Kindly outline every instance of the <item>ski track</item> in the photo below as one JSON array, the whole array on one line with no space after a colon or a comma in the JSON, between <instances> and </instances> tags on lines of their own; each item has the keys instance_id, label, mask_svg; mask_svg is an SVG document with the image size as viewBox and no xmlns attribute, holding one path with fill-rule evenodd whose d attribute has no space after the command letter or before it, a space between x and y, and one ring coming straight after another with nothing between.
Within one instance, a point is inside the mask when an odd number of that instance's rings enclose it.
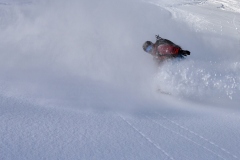
<instances>
[{"instance_id":1,"label":"ski track","mask_svg":"<svg viewBox=\"0 0 240 160\"><path fill-rule=\"evenodd\" d=\"M212 141L195 132L184 126L179 124L180 123L174 122L176 121L171 120L168 118L164 116L159 113L156 112L156 114L157 114L163 118L164 119L176 126L186 131L191 134L196 136L201 139L213 146L219 149L229 155L233 158L238 159L238 157L226 149L222 147L221 147ZM147 117L147 118L151 119L148 117ZM176 131L171 131L174 132ZM152 121L154 121L153 119ZM168 130L170 130L169 128Z\"/></svg>"},{"instance_id":2,"label":"ski track","mask_svg":"<svg viewBox=\"0 0 240 160\"><path fill-rule=\"evenodd\" d=\"M206 3L208 1L206 0L202 1L198 1L194 2L196 1L190 2L189 2L178 4L167 6L165 7L171 8L175 8L185 6L191 6L202 5Z\"/></svg>"},{"instance_id":3,"label":"ski track","mask_svg":"<svg viewBox=\"0 0 240 160\"><path fill-rule=\"evenodd\" d=\"M189 2L181 4L169 5L165 5L165 6L156 2L151 2L151 1L147 3L149 3L155 5L164 9L167 9L172 16L172 17L177 18L177 19L183 17L181 16L179 18L179 11L182 12L187 12L183 14L185 15L183 18L185 19L187 15L188 18L185 20L191 22L191 23L197 27L195 27L196 29L201 28L202 30L205 29L217 33L216 28L218 26L222 34L223 25L221 24L224 24L221 19L223 19L227 18L220 15L216 15L219 17L216 19L215 18L213 23L213 21L208 21L206 17L203 15L201 15L194 13L186 11L185 10L180 8L180 7L189 6L196 6L203 5L208 2L209 3L220 3L221 5L221 2L211 1L203 1ZM235 30L239 36L240 32L236 23L236 15L235 15L232 20L227 21L228 26L223 26L225 27L229 27L230 30ZM214 12L211 10L208 11L213 15L214 15ZM239 13L238 11L233 9L234 12ZM237 2L233 1L230 3L236 3L237 5ZM195 18L199 18L197 20L195 19L193 20L194 16ZM189 15L191 20L188 20L189 18ZM198 22L201 21L200 23ZM192 14L192 18L191 16Z\"/></svg>"},{"instance_id":4,"label":"ski track","mask_svg":"<svg viewBox=\"0 0 240 160\"><path fill-rule=\"evenodd\" d=\"M156 124L162 128L171 132L176 135L177 135L198 146L215 156L219 158L224 160L228 160L228 159L223 157L223 156L209 148L193 140L187 136L173 130L174 129L169 128L155 120L154 120L148 116L145 116L147 119ZM156 113L160 116L164 119L165 119L169 122L193 135L194 135L205 141L211 145L222 151L228 155L235 159L237 159L239 158L235 155L231 153L226 149L221 147L215 143L211 141L197 133L181 125L176 122L171 120L166 117L161 115L162 114ZM141 131L134 125L121 115L117 115L124 121L139 134L151 144L156 148L160 150L162 153L168 157L173 160L174 158L163 149L149 137Z\"/></svg>"},{"instance_id":5,"label":"ski track","mask_svg":"<svg viewBox=\"0 0 240 160\"><path fill-rule=\"evenodd\" d=\"M186 136L178 132L174 131L171 129L165 126L157 121L150 118L150 117L147 116L145 117L154 123L171 132L181 137L182 137L187 140L198 146L199 146L205 150L218 157L224 160L228 160L226 159L219 154L206 147L205 146L198 143Z\"/></svg>"},{"instance_id":6,"label":"ski track","mask_svg":"<svg viewBox=\"0 0 240 160\"><path fill-rule=\"evenodd\" d=\"M240 32L238 29L238 27L236 23L236 15L234 15L234 17L225 23L228 23L229 25L223 27L227 28L227 26L230 30L234 30L239 36ZM224 24L221 19L227 18L221 15L218 15L218 19L215 19L215 22L209 21L208 22L208 23L213 25L215 28L215 26L220 27L221 31L221 36L222 34L223 25L221 24ZM214 12L212 11L210 11L213 16L214 14ZM216 29L215 32L217 32Z\"/></svg>"},{"instance_id":7,"label":"ski track","mask_svg":"<svg viewBox=\"0 0 240 160\"><path fill-rule=\"evenodd\" d=\"M147 136L136 127L122 116L118 114L119 117L124 121L132 128L145 139L156 148L161 151L164 155L172 160L174 160L174 158L163 149L156 143L152 141L154 140L152 140Z\"/></svg>"},{"instance_id":8,"label":"ski track","mask_svg":"<svg viewBox=\"0 0 240 160\"><path fill-rule=\"evenodd\" d=\"M211 3L220 4L221 6L217 8L223 9L223 10L227 9L234 12L240 12L239 8L238 8L240 4L237 0L207 0Z\"/></svg>"},{"instance_id":9,"label":"ski track","mask_svg":"<svg viewBox=\"0 0 240 160\"><path fill-rule=\"evenodd\" d=\"M157 2L145 1L146 2L150 4L152 4L160 7L165 9L166 8L174 8L183 6L196 5L202 5L206 3L208 1L206 0L201 0L203 1L198 1L188 2L177 4L170 4L168 5L169 4L165 5L162 4Z\"/></svg>"}]
</instances>

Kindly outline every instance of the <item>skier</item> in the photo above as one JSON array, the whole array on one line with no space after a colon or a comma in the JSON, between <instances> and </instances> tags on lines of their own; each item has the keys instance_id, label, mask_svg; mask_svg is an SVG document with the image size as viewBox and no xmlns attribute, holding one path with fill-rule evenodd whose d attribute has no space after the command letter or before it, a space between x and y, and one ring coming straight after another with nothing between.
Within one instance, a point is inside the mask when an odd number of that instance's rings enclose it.
<instances>
[{"instance_id":1,"label":"skier","mask_svg":"<svg viewBox=\"0 0 240 160\"><path fill-rule=\"evenodd\" d=\"M187 50L181 50L183 49L179 46L175 44L169 40L159 37L159 35L156 35L156 41L154 45L151 41L146 41L143 45L143 50L148 53L152 55L156 61L158 63L162 62L168 59L177 58L184 58L184 56L190 55L190 52Z\"/></svg>"}]
</instances>

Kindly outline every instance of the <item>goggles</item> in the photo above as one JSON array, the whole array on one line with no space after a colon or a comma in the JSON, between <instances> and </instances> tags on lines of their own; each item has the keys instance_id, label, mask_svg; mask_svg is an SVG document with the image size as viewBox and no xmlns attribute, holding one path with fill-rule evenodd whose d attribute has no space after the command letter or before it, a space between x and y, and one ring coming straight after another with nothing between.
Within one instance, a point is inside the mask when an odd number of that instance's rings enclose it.
<instances>
[{"instance_id":1,"label":"goggles","mask_svg":"<svg viewBox=\"0 0 240 160\"><path fill-rule=\"evenodd\" d=\"M146 48L146 52L148 52L148 53L152 51L153 47L154 46L150 45Z\"/></svg>"}]
</instances>

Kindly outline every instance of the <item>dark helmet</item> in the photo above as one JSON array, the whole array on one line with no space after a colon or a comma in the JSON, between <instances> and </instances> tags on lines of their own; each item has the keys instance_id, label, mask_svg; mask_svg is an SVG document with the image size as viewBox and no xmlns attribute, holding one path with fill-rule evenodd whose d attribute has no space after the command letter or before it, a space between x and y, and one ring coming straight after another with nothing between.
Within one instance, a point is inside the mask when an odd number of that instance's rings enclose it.
<instances>
[{"instance_id":1,"label":"dark helmet","mask_svg":"<svg viewBox=\"0 0 240 160\"><path fill-rule=\"evenodd\" d=\"M146 41L143 45L143 49L144 51L149 53L150 52L152 51L153 47L153 43L150 41Z\"/></svg>"}]
</instances>

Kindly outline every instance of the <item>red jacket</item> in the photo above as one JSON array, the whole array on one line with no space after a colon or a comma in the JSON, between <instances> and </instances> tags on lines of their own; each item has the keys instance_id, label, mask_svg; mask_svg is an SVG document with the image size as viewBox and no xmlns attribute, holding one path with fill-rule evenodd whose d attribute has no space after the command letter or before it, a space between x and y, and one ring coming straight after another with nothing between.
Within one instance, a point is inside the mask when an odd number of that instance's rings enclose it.
<instances>
[{"instance_id":1,"label":"red jacket","mask_svg":"<svg viewBox=\"0 0 240 160\"><path fill-rule=\"evenodd\" d=\"M179 51L183 50L181 48L181 47L166 39L161 39L163 38L159 39L158 39L154 45L154 48L151 54L158 60L161 61L175 57L177 57L179 55Z\"/></svg>"}]
</instances>

